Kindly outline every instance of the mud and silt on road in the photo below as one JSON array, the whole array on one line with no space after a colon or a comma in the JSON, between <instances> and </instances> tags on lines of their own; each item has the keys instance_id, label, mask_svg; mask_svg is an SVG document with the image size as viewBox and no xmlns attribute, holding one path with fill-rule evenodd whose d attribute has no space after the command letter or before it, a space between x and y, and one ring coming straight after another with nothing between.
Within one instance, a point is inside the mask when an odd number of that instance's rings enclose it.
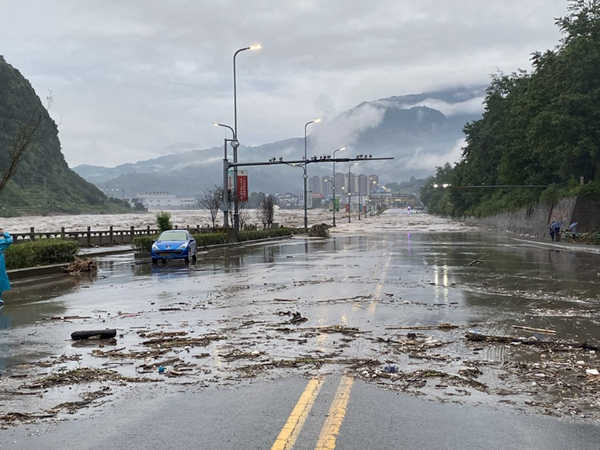
<instances>
[{"instance_id":1,"label":"mud and silt on road","mask_svg":"<svg viewBox=\"0 0 600 450\"><path fill-rule=\"evenodd\" d=\"M2 424L62 417L69 413L97 411L135 383L190 385L201 388L243 385L253 381L299 374L318 377L342 371L381 387L443 402L450 401L596 420L600 418L600 361L597 357L600 286L598 254L524 244L516 245L505 238L426 216L401 215L372 218L357 224L339 226L328 239L297 238L281 242L215 250L205 253L194 267L173 263L156 267L130 256L98 258L99 273L66 282L48 281L45 289L16 285L3 312L0 339L0 419ZM75 330L117 329L115 339L74 341L68 337Z\"/></svg>"}]
</instances>

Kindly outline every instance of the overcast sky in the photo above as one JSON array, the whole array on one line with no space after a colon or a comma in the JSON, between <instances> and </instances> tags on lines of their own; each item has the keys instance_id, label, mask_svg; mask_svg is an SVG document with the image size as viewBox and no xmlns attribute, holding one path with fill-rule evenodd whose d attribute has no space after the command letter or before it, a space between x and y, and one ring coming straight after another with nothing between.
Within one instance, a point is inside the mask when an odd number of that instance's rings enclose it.
<instances>
[{"instance_id":1,"label":"overcast sky","mask_svg":"<svg viewBox=\"0 0 600 450\"><path fill-rule=\"evenodd\" d=\"M237 49L260 42L262 50L241 52L237 57L238 136L243 145L255 145L304 135L304 123L320 116L324 121L364 101L464 85L488 85L491 73L530 69L530 53L555 48L561 37L553 19L567 14L567 0L302 0L292 1L258 0L0 0L0 53L29 80L42 100L51 90L54 102L50 112L58 124L63 153L69 165L90 164L112 167L169 153L168 147L177 143L194 143L199 149L220 146L228 133L211 125L212 121L233 125L233 54Z\"/></svg>"}]
</instances>

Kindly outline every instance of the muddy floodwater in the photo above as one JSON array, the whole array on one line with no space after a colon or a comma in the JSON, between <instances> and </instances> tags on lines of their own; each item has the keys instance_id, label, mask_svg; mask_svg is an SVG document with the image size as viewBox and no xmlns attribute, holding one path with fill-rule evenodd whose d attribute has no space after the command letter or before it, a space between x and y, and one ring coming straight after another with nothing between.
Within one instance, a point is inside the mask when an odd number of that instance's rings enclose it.
<instances>
[{"instance_id":1,"label":"muddy floodwater","mask_svg":"<svg viewBox=\"0 0 600 450\"><path fill-rule=\"evenodd\" d=\"M457 402L532 414L541 414L595 421L600 420L600 313L600 254L597 248L534 239L492 231L429 216L396 210L350 223L341 220L327 239L298 236L288 239L203 250L194 266L175 261L153 266L147 258L128 253L96 258L99 269L95 274L63 275L15 282L0 313L0 426L26 421L63 419L71 414L100 414L104 405L136 383L169 383L208 389L300 374L308 376L342 372L386 389L441 402ZM115 339L70 340L72 331L116 329ZM311 216L311 223L330 221L324 217Z\"/></svg>"}]
</instances>

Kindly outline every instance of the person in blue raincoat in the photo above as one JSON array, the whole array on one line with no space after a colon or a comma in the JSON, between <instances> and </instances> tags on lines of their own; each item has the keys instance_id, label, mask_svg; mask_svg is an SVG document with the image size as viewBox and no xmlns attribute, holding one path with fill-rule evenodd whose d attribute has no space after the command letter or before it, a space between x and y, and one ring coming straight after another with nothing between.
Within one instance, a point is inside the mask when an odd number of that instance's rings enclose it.
<instances>
[{"instance_id":1,"label":"person in blue raincoat","mask_svg":"<svg viewBox=\"0 0 600 450\"><path fill-rule=\"evenodd\" d=\"M549 226L549 234L552 241L555 241L555 234L556 222L552 222Z\"/></svg>"},{"instance_id":2,"label":"person in blue raincoat","mask_svg":"<svg viewBox=\"0 0 600 450\"><path fill-rule=\"evenodd\" d=\"M2 292L10 289L10 284L7 273L6 268L4 252L13 242L13 239L9 233L0 228L0 306L4 304L4 302L2 299Z\"/></svg>"}]
</instances>

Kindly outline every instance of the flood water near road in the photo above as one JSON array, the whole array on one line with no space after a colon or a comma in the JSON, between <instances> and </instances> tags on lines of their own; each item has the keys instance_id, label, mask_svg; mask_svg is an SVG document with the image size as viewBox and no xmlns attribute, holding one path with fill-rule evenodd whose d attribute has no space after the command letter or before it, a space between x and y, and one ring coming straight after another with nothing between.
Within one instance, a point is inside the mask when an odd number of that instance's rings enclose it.
<instances>
[{"instance_id":1,"label":"flood water near road","mask_svg":"<svg viewBox=\"0 0 600 450\"><path fill-rule=\"evenodd\" d=\"M247 382L257 378L281 377L293 372L316 375L325 371L344 371L384 387L440 401L458 401L555 415L600 418L596 369L600 367L595 350L559 347L535 342L600 343L598 303L600 299L600 255L470 228L426 216L388 215L342 226L327 239L297 238L203 251L194 267L181 262L153 265L130 254L98 258L99 270L95 276L62 276L15 284L6 296L7 304L0 313L0 401L0 413L52 408L56 403L80 394L82 390L51 386L42 394L39 379L83 367L113 370L123 376L156 381L158 365L168 369L161 380L207 386ZM119 331L115 343L80 343L69 340L72 330L114 328ZM471 330L482 336L519 337L519 342L471 342L464 337ZM15 395L29 386L39 397ZM384 366L396 365L394 373L385 373Z\"/></svg>"}]
</instances>

